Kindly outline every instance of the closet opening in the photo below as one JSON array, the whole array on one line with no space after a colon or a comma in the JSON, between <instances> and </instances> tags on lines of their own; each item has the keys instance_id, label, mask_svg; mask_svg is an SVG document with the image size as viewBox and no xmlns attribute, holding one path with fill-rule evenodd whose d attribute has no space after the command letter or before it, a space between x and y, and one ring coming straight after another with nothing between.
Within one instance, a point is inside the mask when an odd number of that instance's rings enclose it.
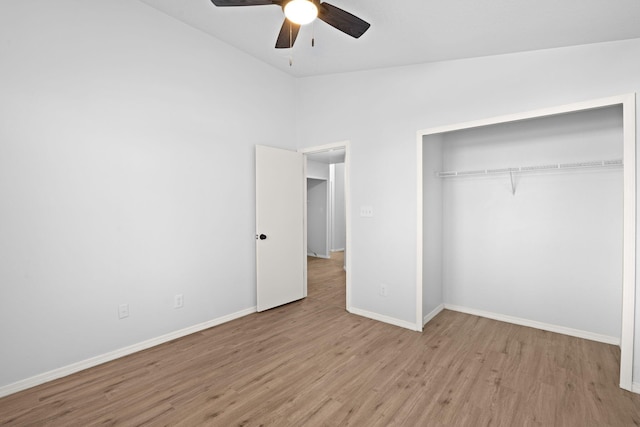
<instances>
[{"instance_id":1,"label":"closet opening","mask_svg":"<svg viewBox=\"0 0 640 427\"><path fill-rule=\"evenodd\" d=\"M621 347L620 387L632 390L632 379L635 305L636 186L635 163L635 95L628 95L426 130L418 132L419 175L418 208L418 321L424 325L444 308L616 345Z\"/></svg>"}]
</instances>

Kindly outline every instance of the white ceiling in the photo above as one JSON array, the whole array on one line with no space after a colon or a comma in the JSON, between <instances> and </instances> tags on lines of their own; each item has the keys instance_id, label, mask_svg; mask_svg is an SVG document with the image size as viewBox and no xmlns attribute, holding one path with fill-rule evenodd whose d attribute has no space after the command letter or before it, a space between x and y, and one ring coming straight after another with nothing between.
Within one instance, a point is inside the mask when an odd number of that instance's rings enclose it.
<instances>
[{"instance_id":1,"label":"white ceiling","mask_svg":"<svg viewBox=\"0 0 640 427\"><path fill-rule=\"evenodd\" d=\"M346 150L342 148L343 149L332 149L324 151L311 153L306 154L307 159L320 163L330 164L343 163L345 162Z\"/></svg>"},{"instance_id":2,"label":"white ceiling","mask_svg":"<svg viewBox=\"0 0 640 427\"><path fill-rule=\"evenodd\" d=\"M329 0L330 4L341 8L369 22L372 27L359 39L353 39L320 20L302 28L293 49L274 49L275 41L283 20L283 14L280 6L215 7L210 0L140 0L145 3L173 17L205 32L291 75L299 77L499 54L636 38L640 38L640 0L364 0ZM315 47L311 46L312 32L315 37ZM291 56L294 65L288 65Z\"/></svg>"}]
</instances>

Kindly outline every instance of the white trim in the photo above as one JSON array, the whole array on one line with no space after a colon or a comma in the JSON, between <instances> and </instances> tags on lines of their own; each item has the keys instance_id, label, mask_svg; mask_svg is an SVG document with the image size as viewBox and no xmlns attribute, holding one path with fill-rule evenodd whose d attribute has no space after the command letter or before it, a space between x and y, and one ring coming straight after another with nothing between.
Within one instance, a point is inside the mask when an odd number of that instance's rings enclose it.
<instances>
[{"instance_id":1,"label":"white trim","mask_svg":"<svg viewBox=\"0 0 640 427\"><path fill-rule=\"evenodd\" d=\"M335 188L336 184L335 173L335 164L329 164L329 176L328 213L327 236L328 243L327 248L327 253L329 257L333 249L335 235L334 231L335 225Z\"/></svg>"},{"instance_id":2,"label":"white trim","mask_svg":"<svg viewBox=\"0 0 640 427\"><path fill-rule=\"evenodd\" d=\"M590 332L566 327L512 316L480 310L472 308L448 304L444 304L445 309L473 315L513 324L524 326L585 339L615 345L620 345L620 338Z\"/></svg>"},{"instance_id":3,"label":"white trim","mask_svg":"<svg viewBox=\"0 0 640 427\"><path fill-rule=\"evenodd\" d=\"M638 382L633 382L632 385L631 390L632 392L640 394L640 383Z\"/></svg>"},{"instance_id":4,"label":"white trim","mask_svg":"<svg viewBox=\"0 0 640 427\"><path fill-rule=\"evenodd\" d=\"M445 309L444 304L440 304L440 305L436 307L436 308L426 315L424 317L423 322L423 326L425 325L437 315Z\"/></svg>"},{"instance_id":5,"label":"white trim","mask_svg":"<svg viewBox=\"0 0 640 427\"><path fill-rule=\"evenodd\" d=\"M350 313L361 316L378 321L396 326L415 331L421 332L423 330L421 328L417 329L415 324L399 319L360 309L352 307L349 311Z\"/></svg>"},{"instance_id":6,"label":"white trim","mask_svg":"<svg viewBox=\"0 0 640 427\"><path fill-rule=\"evenodd\" d=\"M635 93L621 95L596 99L534 110L511 114L476 120L472 121L436 127L418 131L419 136L443 133L459 130L481 127L542 117L558 115L573 112L593 109L623 104L635 99Z\"/></svg>"},{"instance_id":7,"label":"white trim","mask_svg":"<svg viewBox=\"0 0 640 427\"><path fill-rule=\"evenodd\" d=\"M64 377L114 360L194 333L219 325L256 312L256 306L202 323L198 324L154 338L100 355L59 368L1 387L0 388L0 398L38 385Z\"/></svg>"},{"instance_id":8,"label":"white trim","mask_svg":"<svg viewBox=\"0 0 640 427\"><path fill-rule=\"evenodd\" d=\"M352 224L351 201L350 182L351 184L351 153L350 142L346 141L344 144L345 150L345 169L344 173L345 207L346 216L345 220L346 226L345 255L344 267L346 276L346 309L349 310L351 309L352 265L352 254L353 250L352 237Z\"/></svg>"},{"instance_id":9,"label":"white trim","mask_svg":"<svg viewBox=\"0 0 640 427\"><path fill-rule=\"evenodd\" d=\"M308 223L307 219L308 213L307 209L308 191L308 183L307 179L308 172L307 157L303 155L303 175L305 182L303 190L303 245L302 247L305 252L308 248ZM308 270L307 259L308 258L304 257L303 268L303 296L305 299L308 295Z\"/></svg>"},{"instance_id":10,"label":"white trim","mask_svg":"<svg viewBox=\"0 0 640 427\"><path fill-rule=\"evenodd\" d=\"M330 256L322 255L323 254L318 254L307 252L307 256L310 257L312 257L324 259L330 259Z\"/></svg>"},{"instance_id":11,"label":"white trim","mask_svg":"<svg viewBox=\"0 0 640 427\"><path fill-rule=\"evenodd\" d=\"M417 200L417 220L416 233L417 237L416 258L416 306L416 326L419 326L419 330L422 331L426 321L423 320L423 291L424 284L423 273L424 253L423 255L424 245L424 227L423 222L424 218L423 205L424 192L423 171L423 135L418 131L417 138Z\"/></svg>"},{"instance_id":12,"label":"white trim","mask_svg":"<svg viewBox=\"0 0 640 427\"><path fill-rule=\"evenodd\" d=\"M524 112L500 116L461 123L436 127L418 131L418 165L417 176L418 180L417 227L417 278L416 293L418 300L417 313L421 313L423 277L422 262L422 222L423 218L422 193L422 145L424 136L524 120L619 105L623 106L623 161L624 165L623 180L624 207L623 212L623 267L621 333L620 342L621 351L620 366L620 387L627 390L632 390L635 327L636 257L637 246L636 217L636 203L637 199L636 188L636 93L631 93Z\"/></svg>"},{"instance_id":13,"label":"white trim","mask_svg":"<svg viewBox=\"0 0 640 427\"><path fill-rule=\"evenodd\" d=\"M635 301L636 285L636 250L637 239L636 232L636 205L637 201L636 184L636 98L635 93L627 96L623 104L623 160L624 164L623 175L623 271L622 304L621 348L620 371L620 387L627 390L632 390L633 373L635 313L636 305Z\"/></svg>"}]
</instances>

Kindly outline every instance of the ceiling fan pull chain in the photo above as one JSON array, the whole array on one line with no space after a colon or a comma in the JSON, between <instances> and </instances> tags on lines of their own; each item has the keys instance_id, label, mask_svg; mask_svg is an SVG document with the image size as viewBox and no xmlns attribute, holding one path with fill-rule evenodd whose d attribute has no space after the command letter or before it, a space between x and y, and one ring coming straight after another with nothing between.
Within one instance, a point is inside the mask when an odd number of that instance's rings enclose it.
<instances>
[{"instance_id":1,"label":"ceiling fan pull chain","mask_svg":"<svg viewBox=\"0 0 640 427\"><path fill-rule=\"evenodd\" d=\"M293 35L292 37L293 26L291 23L289 26L289 34L290 38L289 49L290 56L289 54L289 64L291 68L293 63L292 48L293 40L292 42Z\"/></svg>"},{"instance_id":2,"label":"ceiling fan pull chain","mask_svg":"<svg viewBox=\"0 0 640 427\"><path fill-rule=\"evenodd\" d=\"M315 20L312 24L312 33L311 46L314 47L315 47Z\"/></svg>"}]
</instances>

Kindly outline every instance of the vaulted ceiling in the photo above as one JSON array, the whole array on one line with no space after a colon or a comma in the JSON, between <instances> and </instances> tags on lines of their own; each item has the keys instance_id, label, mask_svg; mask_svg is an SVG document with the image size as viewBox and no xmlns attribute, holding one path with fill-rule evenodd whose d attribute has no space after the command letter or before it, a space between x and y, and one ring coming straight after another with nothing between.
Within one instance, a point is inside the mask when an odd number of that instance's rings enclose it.
<instances>
[{"instance_id":1,"label":"vaulted ceiling","mask_svg":"<svg viewBox=\"0 0 640 427\"><path fill-rule=\"evenodd\" d=\"M274 49L275 41L283 21L283 11L276 5L241 7L215 7L210 0L139 0L193 27L201 30L285 72L298 77L475 57L629 39L640 38L640 0L392 0L329 0L330 4L346 10L370 23L371 27L360 39L354 39L318 20L302 28L293 49ZM311 47L312 36L315 40L315 47Z\"/></svg>"}]
</instances>

